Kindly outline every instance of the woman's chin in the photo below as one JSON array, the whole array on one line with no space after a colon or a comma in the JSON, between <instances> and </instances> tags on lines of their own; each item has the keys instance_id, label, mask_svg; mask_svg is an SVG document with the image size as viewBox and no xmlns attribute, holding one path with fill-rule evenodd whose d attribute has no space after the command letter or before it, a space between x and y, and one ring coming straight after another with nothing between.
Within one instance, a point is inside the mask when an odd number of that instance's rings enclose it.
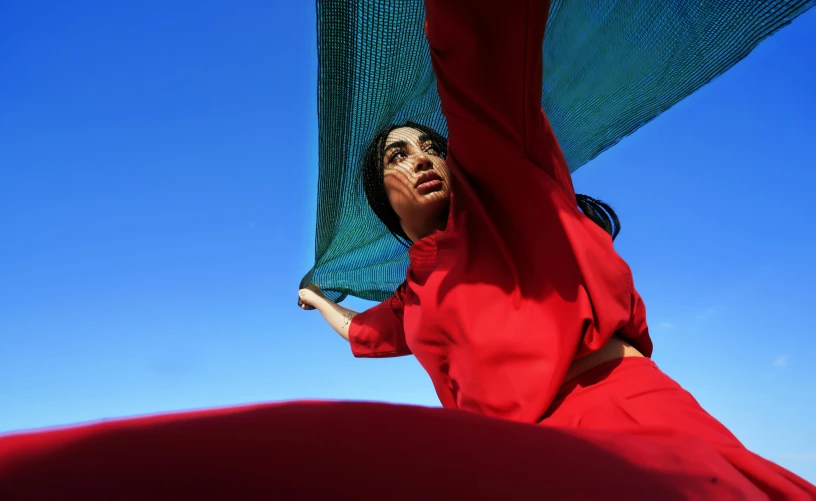
<instances>
[{"instance_id":1,"label":"woman's chin","mask_svg":"<svg viewBox=\"0 0 816 501\"><path fill-rule=\"evenodd\" d=\"M427 194L422 197L420 201L423 212L430 213L431 211L436 218L438 214L447 209L449 202L449 195L447 190L439 190L439 191Z\"/></svg>"},{"instance_id":2,"label":"woman's chin","mask_svg":"<svg viewBox=\"0 0 816 501\"><path fill-rule=\"evenodd\" d=\"M423 204L434 204L442 202L447 202L449 197L448 192L443 186L440 189L429 192L425 194L421 195L420 199Z\"/></svg>"}]
</instances>

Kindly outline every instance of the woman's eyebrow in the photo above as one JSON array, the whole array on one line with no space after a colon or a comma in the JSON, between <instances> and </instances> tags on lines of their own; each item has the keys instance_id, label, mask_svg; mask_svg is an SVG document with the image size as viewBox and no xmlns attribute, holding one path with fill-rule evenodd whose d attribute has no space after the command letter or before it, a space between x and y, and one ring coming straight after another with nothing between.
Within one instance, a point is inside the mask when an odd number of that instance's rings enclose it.
<instances>
[{"instance_id":1,"label":"woman's eyebrow","mask_svg":"<svg viewBox=\"0 0 816 501\"><path fill-rule=\"evenodd\" d=\"M403 149L407 148L407 143L408 142L400 140L402 141L397 141L390 144L385 148L384 152L386 153L392 149L397 148L403 148Z\"/></svg>"}]
</instances>

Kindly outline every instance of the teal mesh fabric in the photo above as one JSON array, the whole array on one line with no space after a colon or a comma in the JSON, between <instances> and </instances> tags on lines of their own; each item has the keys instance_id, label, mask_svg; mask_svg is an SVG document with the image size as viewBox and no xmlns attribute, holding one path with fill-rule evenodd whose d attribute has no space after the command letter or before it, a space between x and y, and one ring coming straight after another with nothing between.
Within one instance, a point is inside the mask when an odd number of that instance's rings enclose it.
<instances>
[{"instance_id":1,"label":"teal mesh fabric","mask_svg":"<svg viewBox=\"0 0 816 501\"><path fill-rule=\"evenodd\" d=\"M544 48L544 75L542 104L562 147L572 172L741 60L763 40L815 4L816 0L740 0L718 1L686 0L598 0L590 2L553 0ZM391 124L412 120L448 134L441 111L424 30L424 6L422 0L317 0L318 64L319 173L315 265L300 285L313 282L322 287L330 298L338 301L349 295L374 300L387 299L404 280L408 261L406 249L395 240L369 209L361 183L361 158L376 133Z\"/></svg>"}]
</instances>

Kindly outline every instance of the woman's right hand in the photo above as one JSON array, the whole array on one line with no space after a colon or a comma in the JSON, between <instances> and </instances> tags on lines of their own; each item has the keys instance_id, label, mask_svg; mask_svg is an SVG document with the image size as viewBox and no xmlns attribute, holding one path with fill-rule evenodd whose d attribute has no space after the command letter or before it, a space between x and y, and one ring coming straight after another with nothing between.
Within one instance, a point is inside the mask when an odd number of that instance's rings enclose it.
<instances>
[{"instance_id":1,"label":"woman's right hand","mask_svg":"<svg viewBox=\"0 0 816 501\"><path fill-rule=\"evenodd\" d=\"M305 310L310 310L318 308L321 304L329 301L318 286L314 284L309 284L308 286L299 290L298 306Z\"/></svg>"}]
</instances>

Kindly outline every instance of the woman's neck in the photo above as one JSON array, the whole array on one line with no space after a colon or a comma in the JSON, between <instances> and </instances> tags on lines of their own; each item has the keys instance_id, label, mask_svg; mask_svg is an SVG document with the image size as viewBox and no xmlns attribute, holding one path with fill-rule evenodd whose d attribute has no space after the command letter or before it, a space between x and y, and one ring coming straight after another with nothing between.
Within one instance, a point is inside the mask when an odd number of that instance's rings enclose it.
<instances>
[{"instance_id":1,"label":"woman's neck","mask_svg":"<svg viewBox=\"0 0 816 501\"><path fill-rule=\"evenodd\" d=\"M449 211L447 210L442 211L437 218L426 222L422 225L409 230L405 229L407 235L413 243L438 231L444 231L446 228L448 220Z\"/></svg>"}]
</instances>

